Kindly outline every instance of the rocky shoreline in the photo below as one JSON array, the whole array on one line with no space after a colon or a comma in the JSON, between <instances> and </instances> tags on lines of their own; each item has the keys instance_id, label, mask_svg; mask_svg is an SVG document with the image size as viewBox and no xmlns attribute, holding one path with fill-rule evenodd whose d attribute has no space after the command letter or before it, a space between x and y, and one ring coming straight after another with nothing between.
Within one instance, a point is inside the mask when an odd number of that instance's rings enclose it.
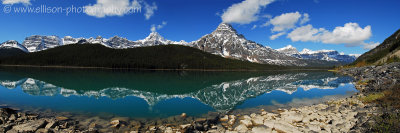
<instances>
[{"instance_id":1,"label":"rocky shoreline","mask_svg":"<svg viewBox=\"0 0 400 133\"><path fill-rule=\"evenodd\" d=\"M347 75L351 76L356 80L354 81L358 81L358 84L356 84L356 88L363 94L367 94L385 91L389 88L399 84L400 80L400 63L393 63L389 64L380 66L369 66L352 68L342 69L338 72L345 75Z\"/></svg>"},{"instance_id":2,"label":"rocky shoreline","mask_svg":"<svg viewBox=\"0 0 400 133\"><path fill-rule=\"evenodd\" d=\"M144 132L163 132L167 133L182 132L197 132L218 133L229 132L233 133L252 132L256 133L273 132L285 132L289 133L294 132L366 132L370 129L364 125L371 122L371 116L380 114L380 107L372 103L363 103L362 98L369 94L383 90L387 87L398 84L400 68L400 63L392 63L392 64L381 66L371 66L359 68L342 69L338 73L349 75L355 78L357 82L356 87L360 92L350 97L330 101L320 104L288 109L279 109L271 111L260 110L249 115L210 113L202 117L193 118L184 114L154 121L146 121L132 120L128 118L113 118L109 120L102 120L98 118L90 118L82 120L60 116L51 116L17 111L9 108L2 108L0 111L0 132L12 133L25 132L49 133L56 132L75 132L79 133L94 132L125 132L129 133Z\"/></svg>"},{"instance_id":3,"label":"rocky shoreline","mask_svg":"<svg viewBox=\"0 0 400 133\"><path fill-rule=\"evenodd\" d=\"M321 104L289 109L281 109L271 112L260 110L259 113L253 113L250 115L230 115L210 114L203 118L195 118L189 117L184 114L163 120L147 123L143 123L139 121L135 121L124 118L116 118L112 119L108 122L92 120L89 120L93 122L82 122L60 116L56 117L42 117L37 114L22 113L8 108L4 108L0 110L1 116L1 121L0 132L14 133L23 132L35 132L39 133L56 132L127 132L131 133L138 132L164 132L168 133L179 132L207 132L212 133L233 132L253 132L257 133L268 132L344 132L355 131L359 128L354 128L367 121L369 116L378 110L374 107L364 104L355 96L338 100L330 101L325 104Z\"/></svg>"}]
</instances>

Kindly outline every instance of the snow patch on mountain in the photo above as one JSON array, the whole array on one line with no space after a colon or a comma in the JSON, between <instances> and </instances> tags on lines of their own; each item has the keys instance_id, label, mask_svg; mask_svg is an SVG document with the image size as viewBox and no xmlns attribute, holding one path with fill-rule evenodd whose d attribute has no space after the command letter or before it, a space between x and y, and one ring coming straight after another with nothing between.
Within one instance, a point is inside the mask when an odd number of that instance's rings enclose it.
<instances>
[{"instance_id":1,"label":"snow patch on mountain","mask_svg":"<svg viewBox=\"0 0 400 133\"><path fill-rule=\"evenodd\" d=\"M16 48L21 50L25 52L28 52L28 49L27 49L22 45L16 41L14 40L10 40L5 42L4 41L1 45L0 43L0 49L4 48L7 49L12 48Z\"/></svg>"},{"instance_id":2,"label":"snow patch on mountain","mask_svg":"<svg viewBox=\"0 0 400 133\"><path fill-rule=\"evenodd\" d=\"M21 46L18 46L18 42L11 40L3 43L2 47L14 47L29 52L36 52L53 48L60 46L74 44L100 44L106 47L118 49L122 49L140 47L150 46L163 45L173 44L182 45L188 45L189 43L183 40L179 41L174 41L168 40L163 37L157 32L152 32L149 36L142 40L132 41L122 37L116 36L112 37L108 39L98 36L96 38L90 37L92 38L84 38L82 37L78 38L74 38L71 36L65 36L64 38L60 38L57 36L46 36L34 35L26 38Z\"/></svg>"},{"instance_id":3,"label":"snow patch on mountain","mask_svg":"<svg viewBox=\"0 0 400 133\"><path fill-rule=\"evenodd\" d=\"M253 62L267 64L281 65L290 66L303 66L307 65L307 64L296 58L291 57L284 54L268 47L259 44L253 41L248 40L242 35L237 33L237 31L229 24L225 23L221 23L213 32L202 37L198 40L188 44L203 51L224 57L229 58L233 58Z\"/></svg>"},{"instance_id":4,"label":"snow patch on mountain","mask_svg":"<svg viewBox=\"0 0 400 133\"><path fill-rule=\"evenodd\" d=\"M34 36L27 37L23 43L21 44L30 52L35 52L44 50L57 47L63 45L63 41L57 36L48 36L32 35Z\"/></svg>"}]
</instances>

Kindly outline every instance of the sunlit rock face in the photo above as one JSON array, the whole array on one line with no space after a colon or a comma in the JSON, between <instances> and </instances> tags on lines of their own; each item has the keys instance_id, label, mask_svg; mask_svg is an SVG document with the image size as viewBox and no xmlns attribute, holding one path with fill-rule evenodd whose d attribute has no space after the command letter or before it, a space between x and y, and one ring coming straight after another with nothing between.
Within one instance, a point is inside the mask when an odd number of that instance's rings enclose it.
<instances>
[{"instance_id":1,"label":"sunlit rock face","mask_svg":"<svg viewBox=\"0 0 400 133\"><path fill-rule=\"evenodd\" d=\"M62 39L57 36L48 36L32 35L34 36L27 37L23 43L21 44L30 52L35 52L44 50L57 47L63 45Z\"/></svg>"},{"instance_id":2,"label":"sunlit rock face","mask_svg":"<svg viewBox=\"0 0 400 133\"><path fill-rule=\"evenodd\" d=\"M237 31L229 24L225 23L221 23L217 28L217 29L210 34L205 35L198 40L191 43L191 45L206 52L222 56L228 58L233 58L253 62L266 64L270 64L292 66L304 66L308 63L303 62L299 59L289 56L265 46L263 46L253 41L248 40L242 35L237 33Z\"/></svg>"}]
</instances>

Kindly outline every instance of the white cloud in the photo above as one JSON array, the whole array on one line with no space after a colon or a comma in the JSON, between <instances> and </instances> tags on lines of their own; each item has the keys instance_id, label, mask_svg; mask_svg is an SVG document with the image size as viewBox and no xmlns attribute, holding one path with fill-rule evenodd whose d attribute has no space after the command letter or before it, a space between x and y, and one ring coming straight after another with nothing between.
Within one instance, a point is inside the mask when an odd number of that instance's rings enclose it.
<instances>
[{"instance_id":1,"label":"white cloud","mask_svg":"<svg viewBox=\"0 0 400 133\"><path fill-rule=\"evenodd\" d=\"M377 42L372 42L368 43L363 43L363 49L368 50L372 49L379 45L381 43Z\"/></svg>"},{"instance_id":2,"label":"white cloud","mask_svg":"<svg viewBox=\"0 0 400 133\"><path fill-rule=\"evenodd\" d=\"M20 3L28 5L32 4L30 2L30 0L2 0L2 4L16 4Z\"/></svg>"},{"instance_id":3,"label":"white cloud","mask_svg":"<svg viewBox=\"0 0 400 133\"><path fill-rule=\"evenodd\" d=\"M299 20L302 15L298 12L293 12L295 13L288 13L282 14L271 19L268 23L273 25L274 26L272 30L272 31L277 32L283 31L294 28L296 24Z\"/></svg>"},{"instance_id":4,"label":"white cloud","mask_svg":"<svg viewBox=\"0 0 400 133\"><path fill-rule=\"evenodd\" d=\"M332 32L328 32L323 35L321 39L323 43L338 44L346 44L350 46L352 45L356 45L356 46L361 43L368 39L372 36L371 26L367 26L364 28L360 27L357 23L346 23L343 27L337 26Z\"/></svg>"},{"instance_id":5,"label":"white cloud","mask_svg":"<svg viewBox=\"0 0 400 133\"><path fill-rule=\"evenodd\" d=\"M294 28L295 28L297 23L300 23L300 25L304 24L310 20L309 18L309 14L306 13L302 14L298 13L300 12L293 12L291 13L285 13L275 17L265 24L265 26L267 26L271 24L274 26L272 30L272 31L277 32L288 30Z\"/></svg>"},{"instance_id":6,"label":"white cloud","mask_svg":"<svg viewBox=\"0 0 400 133\"><path fill-rule=\"evenodd\" d=\"M365 43L365 41L369 39L372 35L371 26L367 26L363 28L358 25L360 24L354 23L347 23L343 26L340 26L336 27L333 31L329 31L323 28L318 28L320 29L315 28L310 24L305 26L299 27L290 32L287 37L291 39L293 41L297 41L308 42L306 41L321 42L327 44L344 44L348 47L363 46L365 50L366 49L370 49L376 46L380 43Z\"/></svg>"},{"instance_id":7,"label":"white cloud","mask_svg":"<svg viewBox=\"0 0 400 133\"><path fill-rule=\"evenodd\" d=\"M275 1L273 0L246 0L240 3L234 4L231 6L225 11L224 12L221 17L223 22L229 23L248 24L257 20L258 20L261 9L266 7L268 5Z\"/></svg>"},{"instance_id":8,"label":"white cloud","mask_svg":"<svg viewBox=\"0 0 400 133\"><path fill-rule=\"evenodd\" d=\"M142 7L145 11L144 15L146 20L149 20L154 14L157 9L157 5L153 2L150 6L146 1L142 0L134 0L130 2L132 0L97 0L97 4L85 6L85 13L90 16L94 16L99 18L103 18L109 16L123 16L127 14L138 13L142 12Z\"/></svg>"},{"instance_id":9,"label":"white cloud","mask_svg":"<svg viewBox=\"0 0 400 133\"><path fill-rule=\"evenodd\" d=\"M266 14L261 17L271 19L272 17L272 15L268 14Z\"/></svg>"},{"instance_id":10,"label":"white cloud","mask_svg":"<svg viewBox=\"0 0 400 133\"><path fill-rule=\"evenodd\" d=\"M168 24L167 23L166 21L163 21L162 24L156 25L153 24L150 29L152 33L153 32L157 32L156 31L161 29Z\"/></svg>"},{"instance_id":11,"label":"white cloud","mask_svg":"<svg viewBox=\"0 0 400 133\"><path fill-rule=\"evenodd\" d=\"M256 25L252 25L254 26L250 29L253 30L255 29L259 26Z\"/></svg>"},{"instance_id":12,"label":"white cloud","mask_svg":"<svg viewBox=\"0 0 400 133\"><path fill-rule=\"evenodd\" d=\"M108 16L122 16L126 14L133 13L135 13L141 10L141 6L137 0L135 0L132 2L129 1L131 0L97 0L97 3L93 5L91 5L85 6L85 12L87 15L94 16L100 18L102 18Z\"/></svg>"},{"instance_id":13,"label":"white cloud","mask_svg":"<svg viewBox=\"0 0 400 133\"><path fill-rule=\"evenodd\" d=\"M305 13L304 12L303 17L300 22L301 25L307 23L309 20L310 22L309 14L307 13Z\"/></svg>"},{"instance_id":14,"label":"white cloud","mask_svg":"<svg viewBox=\"0 0 400 133\"><path fill-rule=\"evenodd\" d=\"M158 8L155 2L152 3L152 5L150 5L145 2L145 4L144 2L146 13L145 11L145 16L146 20L149 20L154 14L155 10L159 9Z\"/></svg>"},{"instance_id":15,"label":"white cloud","mask_svg":"<svg viewBox=\"0 0 400 133\"><path fill-rule=\"evenodd\" d=\"M291 39L291 40L295 42L298 41L306 42L309 41L319 41L321 37L322 32L323 32L326 30L322 28L318 29L314 28L311 24L308 24L308 25L300 27L299 27L295 29L291 32L289 33L287 37Z\"/></svg>"},{"instance_id":16,"label":"white cloud","mask_svg":"<svg viewBox=\"0 0 400 133\"><path fill-rule=\"evenodd\" d=\"M270 35L270 40L274 40L283 35L287 33L285 32L281 32L276 34L275 34L271 36Z\"/></svg>"},{"instance_id":17,"label":"white cloud","mask_svg":"<svg viewBox=\"0 0 400 133\"><path fill-rule=\"evenodd\" d=\"M306 23L310 20L309 15L308 13L301 14L298 12L292 12L290 13L285 13L278 16L276 16L272 18L267 22L264 24L263 25L263 26L267 26L271 25L274 27L270 30L274 33L275 32L280 32L276 34L275 34L271 36L270 37L271 40L274 40L279 37L285 34L286 34L286 32L294 28L298 25L302 25Z\"/></svg>"}]
</instances>

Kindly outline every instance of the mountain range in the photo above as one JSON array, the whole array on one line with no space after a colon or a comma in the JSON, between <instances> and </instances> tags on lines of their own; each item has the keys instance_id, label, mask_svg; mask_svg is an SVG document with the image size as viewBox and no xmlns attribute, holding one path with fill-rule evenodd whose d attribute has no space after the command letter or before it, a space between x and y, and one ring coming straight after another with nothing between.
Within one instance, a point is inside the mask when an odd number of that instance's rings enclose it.
<instances>
[{"instance_id":1,"label":"mountain range","mask_svg":"<svg viewBox=\"0 0 400 133\"><path fill-rule=\"evenodd\" d=\"M296 48L291 45L289 45L287 46L279 49L275 49L278 51L286 54L287 55L300 59L315 60L322 60L329 61L340 62L344 64L348 64L353 62L357 59L359 55L346 55L337 51L333 50L323 50L313 51L309 49L306 49L306 48L299 52Z\"/></svg>"},{"instance_id":2,"label":"mountain range","mask_svg":"<svg viewBox=\"0 0 400 133\"><path fill-rule=\"evenodd\" d=\"M344 55L336 51L319 51L315 52L311 51L305 51L299 52L291 47L286 47L281 49L275 50L267 46L264 46L253 41L247 39L242 35L237 33L237 31L229 24L225 23L221 23L216 30L211 33L204 36L197 40L192 42L178 41L173 41L166 39L156 32L152 32L149 36L142 40L132 41L122 37L116 36L107 39L100 36L93 38L75 38L68 36L61 38L57 36L45 36L35 35L28 37L20 44L16 41L12 40L5 42L0 45L0 49L10 49L15 48L29 53L42 51L53 48L73 44L100 44L106 47L116 49L123 49L132 48L153 46L175 44L196 48L206 52L224 57L257 63L287 66L309 66L313 64L346 64L350 63L356 59L356 56Z\"/></svg>"}]
</instances>

